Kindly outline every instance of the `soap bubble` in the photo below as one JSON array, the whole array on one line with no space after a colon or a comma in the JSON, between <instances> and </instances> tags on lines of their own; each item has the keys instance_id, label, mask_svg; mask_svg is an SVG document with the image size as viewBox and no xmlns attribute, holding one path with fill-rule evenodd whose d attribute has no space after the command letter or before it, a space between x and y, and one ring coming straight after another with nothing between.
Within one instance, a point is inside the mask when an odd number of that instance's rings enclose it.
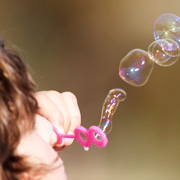
<instances>
[{"instance_id":1,"label":"soap bubble","mask_svg":"<svg viewBox=\"0 0 180 180\"><path fill-rule=\"evenodd\" d=\"M135 49L131 51L120 61L119 70L119 76L126 82L134 86L142 86L146 84L150 76L153 69L154 63L154 61L150 59L147 52L141 49Z\"/></svg>"},{"instance_id":2,"label":"soap bubble","mask_svg":"<svg viewBox=\"0 0 180 180\"><path fill-rule=\"evenodd\" d=\"M99 125L100 129L102 129L105 134L107 134L111 131L112 127L112 119L115 112L119 104L119 102L124 101L126 98L126 92L124 90L120 89L116 88L118 89L114 89L110 90L104 102L102 109L101 117Z\"/></svg>"},{"instance_id":3,"label":"soap bubble","mask_svg":"<svg viewBox=\"0 0 180 180\"><path fill-rule=\"evenodd\" d=\"M164 14L158 17L154 24L154 36L155 40L164 39L166 38L171 39L175 41L180 45L180 18L177 16L173 14L167 13L169 14Z\"/></svg>"},{"instance_id":4,"label":"soap bubble","mask_svg":"<svg viewBox=\"0 0 180 180\"><path fill-rule=\"evenodd\" d=\"M162 39L155 41L150 44L148 48L148 54L150 58L151 59L157 63L158 65L163 66L170 66L172 65L178 60L179 56L180 53L178 44L174 41L170 39Z\"/></svg>"},{"instance_id":5,"label":"soap bubble","mask_svg":"<svg viewBox=\"0 0 180 180\"><path fill-rule=\"evenodd\" d=\"M167 43L166 42L164 39L160 40L162 39L155 41L150 44L148 48L148 54L151 59L156 62L163 62L168 61L171 57L165 53L162 49L162 47L161 47L163 43Z\"/></svg>"}]
</instances>

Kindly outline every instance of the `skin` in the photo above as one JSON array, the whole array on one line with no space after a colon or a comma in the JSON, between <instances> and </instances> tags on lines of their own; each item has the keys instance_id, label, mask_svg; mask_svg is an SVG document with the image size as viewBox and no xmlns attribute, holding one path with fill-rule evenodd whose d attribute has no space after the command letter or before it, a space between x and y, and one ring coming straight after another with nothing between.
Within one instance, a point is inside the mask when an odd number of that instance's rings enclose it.
<instances>
[{"instance_id":1,"label":"skin","mask_svg":"<svg viewBox=\"0 0 180 180\"><path fill-rule=\"evenodd\" d=\"M41 180L47 180L51 179L56 180L67 180L67 177L65 173L63 163L61 158L57 154L57 152L65 147L71 145L74 139L64 139L61 145L59 146L56 145L57 137L53 130L52 125L58 129L60 133L67 134L73 134L75 128L80 125L81 121L81 117L80 112L75 95L69 92L60 93L56 91L40 91L42 92L37 92L35 96L37 100L39 108L38 113L35 120L36 122L35 129L31 132L27 132L23 137L17 149L17 153L25 155L28 157L28 161L32 163L38 164L42 163L49 166L53 168L59 166L55 170L49 171L46 175L41 178ZM31 175L27 173L20 174L20 179L28 179ZM58 160L54 162L57 157L58 157ZM30 178L34 179L33 177Z\"/></svg>"}]
</instances>

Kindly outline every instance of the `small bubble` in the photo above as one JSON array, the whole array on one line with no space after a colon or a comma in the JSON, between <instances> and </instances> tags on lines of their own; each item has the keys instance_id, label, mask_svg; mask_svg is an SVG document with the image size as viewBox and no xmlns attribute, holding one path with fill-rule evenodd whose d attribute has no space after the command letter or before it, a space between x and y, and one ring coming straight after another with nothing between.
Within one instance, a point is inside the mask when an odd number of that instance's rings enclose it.
<instances>
[{"instance_id":1,"label":"small bubble","mask_svg":"<svg viewBox=\"0 0 180 180\"><path fill-rule=\"evenodd\" d=\"M151 43L148 48L148 54L150 58L151 59L157 63L158 65L163 66L170 66L174 64L178 59L179 57L179 53L180 53L178 44L174 41L169 39L159 39L161 40L157 40Z\"/></svg>"}]
</instances>

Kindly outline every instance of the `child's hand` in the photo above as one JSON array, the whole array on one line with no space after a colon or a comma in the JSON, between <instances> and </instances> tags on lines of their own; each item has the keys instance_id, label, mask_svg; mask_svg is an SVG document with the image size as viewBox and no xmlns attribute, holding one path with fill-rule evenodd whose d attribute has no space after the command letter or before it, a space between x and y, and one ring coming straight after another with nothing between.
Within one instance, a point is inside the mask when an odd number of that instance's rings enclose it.
<instances>
[{"instance_id":1,"label":"child's hand","mask_svg":"<svg viewBox=\"0 0 180 180\"><path fill-rule=\"evenodd\" d=\"M38 109L38 114L36 117L36 128L41 137L52 146L56 146L57 139L56 135L53 131L52 125L53 126L54 126L58 129L60 133L65 134L73 134L75 128L80 125L81 119L80 111L78 107L77 100L74 94L73 94L69 92L60 93L56 91L40 91L42 92L37 92L35 96L38 103L39 111ZM60 150L63 146L67 146L73 143L73 139L63 139L63 140Z\"/></svg>"},{"instance_id":2,"label":"child's hand","mask_svg":"<svg viewBox=\"0 0 180 180\"><path fill-rule=\"evenodd\" d=\"M51 179L56 180L58 179L67 180L66 174L65 174L62 160L52 148L53 146L57 150L61 150L65 146L70 145L73 141L70 139L65 139L61 147L56 147L57 138L54 132L52 127L55 126L61 133L65 133L69 134L73 133L75 128L80 125L80 112L78 107L76 98L73 94L69 92L59 93L55 91L43 91L41 92L37 92L35 96L39 107L38 114L35 119L36 123L35 130L28 132L22 136L21 140L17 148L17 153L21 155L26 156L29 163L40 165L40 164L47 165L47 167L51 167L53 170L48 171L41 179L43 180L47 180ZM18 175L23 179L28 179L32 175L27 172L25 172Z\"/></svg>"}]
</instances>

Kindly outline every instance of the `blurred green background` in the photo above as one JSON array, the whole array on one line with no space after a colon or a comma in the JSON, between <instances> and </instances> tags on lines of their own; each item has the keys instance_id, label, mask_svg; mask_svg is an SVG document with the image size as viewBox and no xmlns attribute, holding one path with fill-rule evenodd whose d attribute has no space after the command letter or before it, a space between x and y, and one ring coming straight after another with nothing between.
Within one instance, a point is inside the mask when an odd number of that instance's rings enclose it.
<instances>
[{"instance_id":1,"label":"blurred green background","mask_svg":"<svg viewBox=\"0 0 180 180\"><path fill-rule=\"evenodd\" d=\"M90 125L98 125L101 111L102 104L109 90L113 88L123 88L128 94L126 101L120 104L113 120L113 130L108 136L109 142L106 148L100 149L93 146L89 152L85 152L81 146L75 141L72 146L67 148L60 154L64 161L69 180L146 180L180 180L180 96L180 61L170 67L165 68L155 65L153 72L148 82L145 86L138 88L127 84L120 79L118 75L118 68L120 60L131 50L135 48L140 48L146 50L148 46L153 40L153 24L157 17L164 13L172 13L180 16L180 1L174 0L97 0L1 0L0 7L0 36L4 38L8 44L14 45L21 49L26 56L26 60L30 67L34 78L38 86L38 90L48 90L53 89L61 92L66 91L71 91L77 96L82 116L82 125L88 128Z\"/></svg>"}]
</instances>

